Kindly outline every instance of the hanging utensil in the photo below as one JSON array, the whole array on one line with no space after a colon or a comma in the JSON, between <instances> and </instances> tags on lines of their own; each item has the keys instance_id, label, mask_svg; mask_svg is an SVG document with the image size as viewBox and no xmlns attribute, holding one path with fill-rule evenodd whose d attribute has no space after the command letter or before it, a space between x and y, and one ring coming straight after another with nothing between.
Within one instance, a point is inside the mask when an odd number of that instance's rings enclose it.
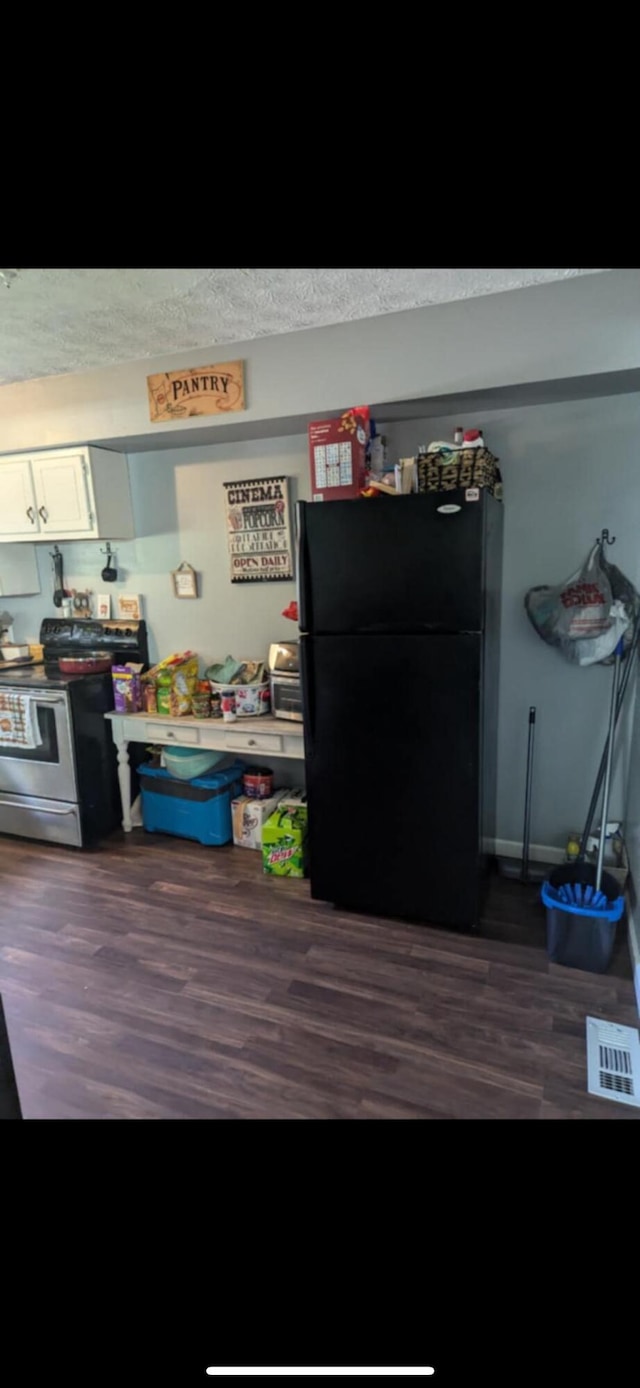
<instances>
[{"instance_id":1,"label":"hanging utensil","mask_svg":"<svg viewBox=\"0 0 640 1388\"><path fill-rule=\"evenodd\" d=\"M100 552L107 555L107 562L101 573L101 579L106 582L114 582L117 578L117 569L114 564L112 567L113 554L110 543L107 541L105 549Z\"/></svg>"},{"instance_id":2,"label":"hanging utensil","mask_svg":"<svg viewBox=\"0 0 640 1388\"><path fill-rule=\"evenodd\" d=\"M54 583L53 602L56 607L61 607L65 594L63 576L63 557L59 549L57 543L50 555L53 561Z\"/></svg>"}]
</instances>

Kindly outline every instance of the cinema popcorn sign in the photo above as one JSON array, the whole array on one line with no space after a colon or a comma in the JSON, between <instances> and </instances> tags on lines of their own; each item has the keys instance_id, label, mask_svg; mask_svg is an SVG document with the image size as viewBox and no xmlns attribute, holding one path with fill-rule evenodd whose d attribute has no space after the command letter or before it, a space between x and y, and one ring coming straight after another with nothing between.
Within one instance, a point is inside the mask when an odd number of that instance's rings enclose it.
<instances>
[{"instance_id":1,"label":"cinema popcorn sign","mask_svg":"<svg viewBox=\"0 0 640 1388\"><path fill-rule=\"evenodd\" d=\"M235 361L215 365L157 374L147 377L150 416L151 422L161 422L198 416L228 413L245 410L244 373L244 361Z\"/></svg>"},{"instance_id":2,"label":"cinema popcorn sign","mask_svg":"<svg viewBox=\"0 0 640 1388\"><path fill-rule=\"evenodd\" d=\"M287 476L224 483L231 582L237 583L288 580L293 579L293 564L290 511Z\"/></svg>"}]
</instances>

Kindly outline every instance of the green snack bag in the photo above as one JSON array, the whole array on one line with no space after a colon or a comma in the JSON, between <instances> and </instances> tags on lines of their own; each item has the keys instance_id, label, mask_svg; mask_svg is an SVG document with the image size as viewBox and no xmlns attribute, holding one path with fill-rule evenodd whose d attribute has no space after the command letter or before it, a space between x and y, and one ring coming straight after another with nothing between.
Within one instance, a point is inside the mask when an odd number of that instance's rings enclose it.
<instances>
[{"instance_id":1,"label":"green snack bag","mask_svg":"<svg viewBox=\"0 0 640 1388\"><path fill-rule=\"evenodd\" d=\"M264 872L271 875L285 876L301 878L305 877L306 858L307 816L306 809L284 807L273 812L262 827L262 847Z\"/></svg>"}]
</instances>

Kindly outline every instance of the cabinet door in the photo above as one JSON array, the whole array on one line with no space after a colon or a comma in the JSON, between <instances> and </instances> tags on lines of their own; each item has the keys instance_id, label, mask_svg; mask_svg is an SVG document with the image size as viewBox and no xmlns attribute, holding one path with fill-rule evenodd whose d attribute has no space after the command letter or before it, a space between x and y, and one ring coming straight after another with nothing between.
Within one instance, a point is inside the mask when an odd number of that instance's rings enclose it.
<instances>
[{"instance_id":1,"label":"cabinet door","mask_svg":"<svg viewBox=\"0 0 640 1388\"><path fill-rule=\"evenodd\" d=\"M34 484L41 534L55 536L91 534L95 528L95 520L91 503L83 453L70 453L65 455L34 457L32 463Z\"/></svg>"},{"instance_id":2,"label":"cabinet door","mask_svg":"<svg viewBox=\"0 0 640 1388\"><path fill-rule=\"evenodd\" d=\"M8 461L0 459L0 538L31 539L39 533L40 528L32 482L31 464L29 459Z\"/></svg>"}]
</instances>

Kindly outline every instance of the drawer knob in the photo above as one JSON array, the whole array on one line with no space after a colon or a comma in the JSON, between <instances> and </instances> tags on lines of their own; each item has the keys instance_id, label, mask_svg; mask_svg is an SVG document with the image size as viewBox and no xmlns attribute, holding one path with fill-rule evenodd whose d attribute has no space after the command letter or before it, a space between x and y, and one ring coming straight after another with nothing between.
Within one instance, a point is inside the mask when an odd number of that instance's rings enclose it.
<instances>
[{"instance_id":1,"label":"drawer knob","mask_svg":"<svg viewBox=\"0 0 640 1388\"><path fill-rule=\"evenodd\" d=\"M256 741L257 740L249 738L251 739L248 739L248 746L254 746L256 745Z\"/></svg>"},{"instance_id":2,"label":"drawer knob","mask_svg":"<svg viewBox=\"0 0 640 1388\"><path fill-rule=\"evenodd\" d=\"M175 738L176 734L173 730L167 730L166 734L168 738Z\"/></svg>"}]
</instances>

